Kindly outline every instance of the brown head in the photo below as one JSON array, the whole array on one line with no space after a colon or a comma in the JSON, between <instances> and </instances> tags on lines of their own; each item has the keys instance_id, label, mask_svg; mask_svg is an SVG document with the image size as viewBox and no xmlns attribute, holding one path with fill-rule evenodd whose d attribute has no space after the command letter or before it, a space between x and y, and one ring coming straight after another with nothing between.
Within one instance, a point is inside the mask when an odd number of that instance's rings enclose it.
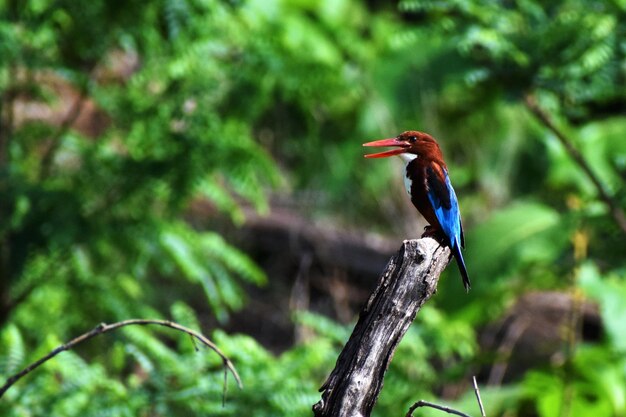
<instances>
[{"instance_id":1,"label":"brown head","mask_svg":"<svg viewBox=\"0 0 626 417\"><path fill-rule=\"evenodd\" d=\"M442 154L438 144L433 137L426 133L418 131L406 131L394 138L384 139L366 143L362 146L375 147L395 147L395 149L377 153L365 155L366 158L376 158L387 157L395 155L399 155L405 153L412 153L425 160L434 161L445 167Z\"/></svg>"}]
</instances>

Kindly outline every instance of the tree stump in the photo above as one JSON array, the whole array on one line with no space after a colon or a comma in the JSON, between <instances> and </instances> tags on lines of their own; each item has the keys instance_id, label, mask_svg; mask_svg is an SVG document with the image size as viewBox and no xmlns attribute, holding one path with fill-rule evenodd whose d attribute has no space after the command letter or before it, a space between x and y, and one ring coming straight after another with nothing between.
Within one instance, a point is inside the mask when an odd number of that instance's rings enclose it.
<instances>
[{"instance_id":1,"label":"tree stump","mask_svg":"<svg viewBox=\"0 0 626 417\"><path fill-rule=\"evenodd\" d=\"M321 400L313 406L314 416L319 417L369 417L383 385L383 379L396 348L421 307L436 291L439 276L451 259L450 250L430 237L417 240L406 240L396 255L391 258L376 287L362 311L351 336L338 358L335 368L321 388L322 396Z\"/></svg>"}]
</instances>

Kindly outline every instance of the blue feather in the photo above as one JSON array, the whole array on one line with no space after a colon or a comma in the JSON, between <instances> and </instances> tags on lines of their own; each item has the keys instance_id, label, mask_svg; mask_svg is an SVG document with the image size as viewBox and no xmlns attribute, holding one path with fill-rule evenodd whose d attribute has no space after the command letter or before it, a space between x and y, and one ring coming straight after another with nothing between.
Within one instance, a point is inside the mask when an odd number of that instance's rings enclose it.
<instances>
[{"instance_id":1,"label":"blue feather","mask_svg":"<svg viewBox=\"0 0 626 417\"><path fill-rule=\"evenodd\" d=\"M428 190L428 197L440 225L449 241L451 248L459 244L461 240L461 222L457 197L450 181L447 171L443 168L444 183L433 170L429 169L427 178Z\"/></svg>"},{"instance_id":2,"label":"blue feather","mask_svg":"<svg viewBox=\"0 0 626 417\"><path fill-rule=\"evenodd\" d=\"M464 240L458 201L454 190L451 183L446 169L442 167L443 176L443 180L437 175L433 169L429 167L427 171L428 198L432 206L437 219L446 238L459 267L466 289L469 289L470 284L465 265L461 252L460 247L464 245Z\"/></svg>"}]
</instances>

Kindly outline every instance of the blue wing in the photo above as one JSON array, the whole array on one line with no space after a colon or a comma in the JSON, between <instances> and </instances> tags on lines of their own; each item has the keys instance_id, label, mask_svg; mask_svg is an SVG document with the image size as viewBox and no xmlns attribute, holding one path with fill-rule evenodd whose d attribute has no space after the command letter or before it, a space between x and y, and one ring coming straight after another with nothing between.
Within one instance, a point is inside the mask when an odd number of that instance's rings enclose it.
<instances>
[{"instance_id":1,"label":"blue wing","mask_svg":"<svg viewBox=\"0 0 626 417\"><path fill-rule=\"evenodd\" d=\"M449 240L450 247L453 249L459 245L463 246L464 240L459 209L457 198L454 190L452 186L446 168L440 168L443 175L443 180L435 171L432 167L427 167L427 173L428 197L435 213L437 219L444 233Z\"/></svg>"},{"instance_id":2,"label":"blue wing","mask_svg":"<svg viewBox=\"0 0 626 417\"><path fill-rule=\"evenodd\" d=\"M427 195L437 219L447 239L453 255L455 258L461 274L466 291L468 292L471 286L470 281L462 254L461 249L464 245L464 238L459 209L457 198L449 178L447 171L444 167L439 167L439 175L431 165L426 169L426 181L428 188Z\"/></svg>"}]
</instances>

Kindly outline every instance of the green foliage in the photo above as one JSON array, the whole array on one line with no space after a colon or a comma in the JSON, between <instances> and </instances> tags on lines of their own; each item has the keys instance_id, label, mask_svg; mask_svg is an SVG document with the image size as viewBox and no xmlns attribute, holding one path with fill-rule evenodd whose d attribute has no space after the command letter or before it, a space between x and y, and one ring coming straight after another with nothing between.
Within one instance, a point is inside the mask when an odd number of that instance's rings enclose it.
<instances>
[{"instance_id":1,"label":"green foliage","mask_svg":"<svg viewBox=\"0 0 626 417\"><path fill-rule=\"evenodd\" d=\"M374 414L384 416L407 410L415 401L433 396L433 392L450 383L458 382L464 378L463 371L468 361L476 352L476 345L473 332L468 323L448 317L437 309L425 306L419 312L415 322L403 339L398 347L385 379L385 385Z\"/></svg>"},{"instance_id":2,"label":"green foliage","mask_svg":"<svg viewBox=\"0 0 626 417\"><path fill-rule=\"evenodd\" d=\"M208 0L184 0L115 2L21 1L0 0L0 90L1 94L0 165L0 250L0 279L1 369L4 377L97 322L172 315L198 326L193 310L178 301L201 291L213 315L221 321L246 301L241 282L259 285L267 281L262 271L211 227L220 225L192 225L181 220L201 197L211 217L220 212L238 225L244 221L244 206L267 212L267 191L271 186L312 183L312 178L299 174L326 169L323 159L304 157L319 151L321 136L339 125L347 133L357 116L352 108L362 100L367 81L362 65L374 56L374 44L363 34L372 22L366 8L354 1L316 3L254 2L231 3ZM284 414L310 409L319 383L337 351L326 339L275 358L249 338L216 334L217 341L235 358L250 388L243 392L246 401L221 405L222 368L210 353L196 354L183 339L144 328L123 330L123 336L106 337L57 358L11 389L1 406L3 415L136 415L243 414L255 403L260 416L269 408ZM70 127L83 116L92 118L93 131ZM276 158L287 169L299 166L298 175L280 175ZM43 116L27 113L30 105L45 110ZM292 369L294 377L285 381L284 369ZM267 387L275 387L276 396L266 396Z\"/></svg>"},{"instance_id":3,"label":"green foliage","mask_svg":"<svg viewBox=\"0 0 626 417\"><path fill-rule=\"evenodd\" d=\"M107 116L106 129L95 139L88 139L65 127L39 121L16 124L6 116L3 120L7 156L3 170L2 192L5 197L2 221L3 245L12 255L2 266L5 283L16 282L12 298L21 301L33 289L48 285L50 269L37 268L33 262L50 262L59 276L49 285L59 285L63 280L78 297L77 281L89 286L90 277L131 274L146 285L157 270L167 279L181 275L204 287L214 312L223 318L229 309L241 307L240 289L234 277L262 284L263 274L243 255L212 232L201 233L180 223L178 217L196 195L205 195L220 210L232 210L234 220L242 221L238 201L247 201L260 210L266 209L264 186L277 183L277 169L269 156L252 138L250 128L238 115L222 115L227 90L220 86L229 69L220 64L222 54L240 45L212 45L211 37L222 25L216 15L230 10L227 6L212 2L194 4L197 13L185 19L185 32L176 23L185 16L185 1L161 9L160 3L130 5L123 14L115 3L97 2L78 8L75 2L6 3L3 23L6 33L21 27L25 30L20 40L6 44L15 59L2 62L2 90L12 92L4 106L17 106L13 100L26 100L29 89L38 87L55 101L56 83L66 90L79 89L76 105L86 107L83 95L93 97ZM116 84L96 75L105 71L115 49L127 58L140 54L141 68L127 81ZM66 23L57 29L54 19L43 29L36 23L52 12ZM133 9L144 30L136 31L136 24L125 26ZM49 44L48 55L30 54L33 45L37 50ZM162 17L169 27L165 34L156 29ZM104 317L121 312L104 308ZM246 102L251 109L259 106L258 102ZM126 308L124 313L138 313L138 309ZM216 20L209 26L203 16ZM85 64L92 69L90 75L84 72ZM62 265L62 258L76 261ZM40 78L45 81L37 87L36 80ZM20 289L23 279L30 283ZM74 41L72 48L63 48Z\"/></svg>"},{"instance_id":4,"label":"green foliage","mask_svg":"<svg viewBox=\"0 0 626 417\"><path fill-rule=\"evenodd\" d=\"M584 291L592 298L598 301L606 330L607 337L609 338L610 346L618 353L626 352L626 336L623 331L624 320L626 320L626 307L623 302L626 297L626 284L623 279L623 274L620 276L616 274L602 276L595 265L591 263L587 263L582 266L579 272L579 284Z\"/></svg>"},{"instance_id":5,"label":"green foliage","mask_svg":"<svg viewBox=\"0 0 626 417\"><path fill-rule=\"evenodd\" d=\"M23 338L18 328L14 325L11 324L7 326L2 334L2 345L4 349L2 360L0 364L1 374L6 375L11 375L19 371L24 366L25 348Z\"/></svg>"},{"instance_id":6,"label":"green foliage","mask_svg":"<svg viewBox=\"0 0 626 417\"><path fill-rule=\"evenodd\" d=\"M575 0L494 2L456 0L400 2L399 9L353 0L246 0L242 1L194 0L138 1L0 0L0 375L7 376L98 322L138 317L169 317L198 330L207 316L196 317L197 304L207 304L212 319L223 322L246 302L245 285L263 285L267 280L262 271L221 233L223 220L242 225L249 207L267 213L269 189L279 187L313 218L323 215L372 230L393 230L399 239L418 236L402 187L399 164L364 161L359 144L412 128L431 132L440 140L462 208L467 242L466 261L475 286L467 297L455 277L442 279L438 295L421 312L393 359L376 415L402 415L417 398L437 399L448 385L465 381L483 360L475 339L481 325L495 321L525 290L578 290L598 302L605 329L603 341L572 346L561 362L530 370L518 382L482 390L489 415L625 415L626 399L623 239L595 186L545 126L530 117L521 99L532 93L585 158L620 207L626 206L625 48L626 20L624 2ZM234 361L245 383L241 392L229 376L226 404L222 405L224 375L219 358L180 335L162 329L131 328L95 339L73 352L65 352L9 390L0 405L1 415L117 416L146 415L307 415L350 329L310 312L297 312L293 321L312 330L312 339L276 356L247 336L213 332L214 340ZM454 403L471 414L476 406L470 390ZM94 129L69 128L74 119L91 115Z\"/></svg>"},{"instance_id":7,"label":"green foliage","mask_svg":"<svg viewBox=\"0 0 626 417\"><path fill-rule=\"evenodd\" d=\"M566 377L559 372L533 371L528 373L523 382L524 393L521 397L535 404L538 415L544 417L557 416L561 415L562 409L567 406L572 415L623 415L626 395L626 375L623 370L625 364L621 356L616 355L602 347L581 346L576 353L573 363L572 377Z\"/></svg>"},{"instance_id":8,"label":"green foliage","mask_svg":"<svg viewBox=\"0 0 626 417\"><path fill-rule=\"evenodd\" d=\"M526 290L556 289L565 290L578 280L584 291L599 302L607 336L603 342L575 347L563 359L547 369L532 369L520 384L511 384L502 389L507 400L487 400L488 415L622 415L625 383L621 358L624 293L623 231L619 230L606 205L598 200L598 189L544 125L530 118L522 100L531 93L581 153L617 204L624 208L624 110L626 102L623 87L625 54L621 40L624 30L624 5L608 1L586 2L567 0L549 3L536 1L497 2L404 0L399 6L409 22L394 44L399 58L393 60L395 78L381 87L391 98L392 113L401 125L413 126L417 115L418 126L440 138L464 216L467 242L466 261L470 274L479 278L469 297L463 297L456 277L442 280L437 304L458 319L478 324L495 319ZM379 194L389 179L376 178ZM467 411L471 403L465 397L459 404ZM485 396L500 395L492 388Z\"/></svg>"},{"instance_id":9,"label":"green foliage","mask_svg":"<svg viewBox=\"0 0 626 417\"><path fill-rule=\"evenodd\" d=\"M618 109L625 99L624 92L617 88L624 73L620 67L626 57L620 43L620 37L625 31L623 6L607 1L564 0L548 4L538 1L495 2L429 1L403 0L400 8L411 13L418 13L428 21L427 29L435 28L445 35L470 66L464 76L468 83L490 88L505 89L507 94L519 96L537 89L553 95L571 120L582 122L594 117L620 114Z\"/></svg>"},{"instance_id":10,"label":"green foliage","mask_svg":"<svg viewBox=\"0 0 626 417\"><path fill-rule=\"evenodd\" d=\"M235 363L244 382L245 390L238 390L230 376L224 389L224 373L219 358L212 352L200 346L196 349L187 335L167 331L168 343L163 343L152 328L126 327L119 336L107 335L88 343L97 345L97 356L107 357L106 368L97 364L89 365L75 352L65 352L45 365L45 371L35 372L28 376L28 383L15 386L0 405L3 415L10 416L35 415L91 416L110 415L136 415L147 412L169 415L239 415L243 413L255 415L291 415L295 412L306 413L317 398L317 387L338 354L338 345L323 337L318 338L310 344L276 357L267 351L251 338L246 336L229 336L220 331L213 333L213 339ZM198 322L189 307L179 303L173 309L173 316L191 322ZM49 339L43 349L51 349L59 344L59 340ZM6 341L14 336L12 329L6 329L2 335ZM223 394L227 402L222 405ZM173 349L171 342L176 342Z\"/></svg>"},{"instance_id":11,"label":"green foliage","mask_svg":"<svg viewBox=\"0 0 626 417\"><path fill-rule=\"evenodd\" d=\"M224 312L228 309L236 309L241 307L244 295L230 275L229 271L235 272L248 281L258 284L266 283L264 273L242 253L227 244L220 235L211 232L199 233L183 223L163 226L160 238L160 244L163 254L171 259L173 265L167 264L162 266L165 272L175 267L187 278L193 282L201 283L209 303L221 319L225 319Z\"/></svg>"}]
</instances>

